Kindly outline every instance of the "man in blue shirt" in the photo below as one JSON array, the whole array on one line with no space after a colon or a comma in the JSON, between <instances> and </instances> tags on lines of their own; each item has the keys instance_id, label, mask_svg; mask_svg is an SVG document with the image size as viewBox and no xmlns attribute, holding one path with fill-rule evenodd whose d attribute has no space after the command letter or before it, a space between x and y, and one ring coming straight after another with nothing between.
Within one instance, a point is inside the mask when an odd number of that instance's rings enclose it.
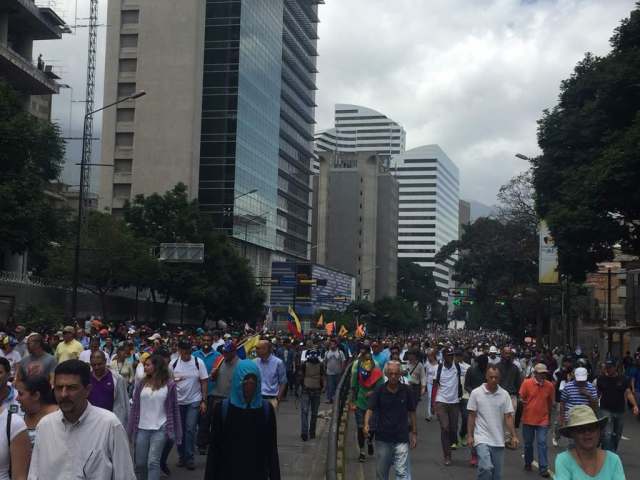
<instances>
[{"instance_id":1,"label":"man in blue shirt","mask_svg":"<svg viewBox=\"0 0 640 480\"><path fill-rule=\"evenodd\" d=\"M371 346L373 353L372 357L378 367L384 371L385 364L389 359L390 355L390 351L387 349L383 349L383 345L378 342L373 342Z\"/></svg>"},{"instance_id":2,"label":"man in blue shirt","mask_svg":"<svg viewBox=\"0 0 640 480\"><path fill-rule=\"evenodd\" d=\"M271 353L271 342L265 340L261 340L256 347L256 352L258 356L255 361L261 373L261 388L262 398L269 401L273 406L276 410L281 399L282 400L287 382L286 370L284 362Z\"/></svg>"},{"instance_id":3,"label":"man in blue shirt","mask_svg":"<svg viewBox=\"0 0 640 480\"><path fill-rule=\"evenodd\" d=\"M193 353L194 357L199 358L205 364L209 377L208 384L207 407L207 414L200 415L197 442L200 455L206 455L210 434L210 427L214 403L213 393L216 381L211 378L211 374L217 359L222 355L212 348L212 337L206 333L202 338L201 349Z\"/></svg>"}]
</instances>

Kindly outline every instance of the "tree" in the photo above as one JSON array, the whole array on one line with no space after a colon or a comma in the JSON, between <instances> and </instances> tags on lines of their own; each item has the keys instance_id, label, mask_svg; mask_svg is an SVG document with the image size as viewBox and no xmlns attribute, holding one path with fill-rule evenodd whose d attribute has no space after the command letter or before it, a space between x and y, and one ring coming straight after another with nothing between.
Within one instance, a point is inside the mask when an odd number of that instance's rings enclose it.
<instances>
[{"instance_id":1,"label":"tree","mask_svg":"<svg viewBox=\"0 0 640 480\"><path fill-rule=\"evenodd\" d=\"M611 39L612 50L606 57L598 57L588 53L577 65L571 77L561 83L559 101L553 109L545 111L538 127L538 141L543 153L532 161L537 213L546 220L558 247L560 271L577 280L583 280L586 272L595 270L597 263L613 258L613 246L620 245L627 253L640 254L640 164L637 157L640 146L640 8L638 3L629 18L623 20Z\"/></svg>"},{"instance_id":2,"label":"tree","mask_svg":"<svg viewBox=\"0 0 640 480\"><path fill-rule=\"evenodd\" d=\"M441 293L436 284L431 270L407 259L399 259L398 264L398 292L400 297L407 301L417 303L418 307L424 318L428 312L433 311L439 305L438 301L441 297Z\"/></svg>"},{"instance_id":3,"label":"tree","mask_svg":"<svg viewBox=\"0 0 640 480\"><path fill-rule=\"evenodd\" d=\"M92 210L88 215L82 231L79 282L80 286L98 296L100 300L103 318L107 318L107 296L117 290L135 284L136 279L141 276L141 271L152 269L155 261L149 254L149 245L136 237L122 219ZM49 248L49 267L46 275L68 286L72 282L74 269L74 243L69 241L61 245Z\"/></svg>"},{"instance_id":4,"label":"tree","mask_svg":"<svg viewBox=\"0 0 640 480\"><path fill-rule=\"evenodd\" d=\"M58 127L50 122L41 120L25 111L16 93L4 82L0 82L0 252L22 253L28 250L43 251L51 241L58 240L64 233L64 212L56 210L47 199L45 191L49 183L57 178L61 170L65 148Z\"/></svg>"}]
</instances>

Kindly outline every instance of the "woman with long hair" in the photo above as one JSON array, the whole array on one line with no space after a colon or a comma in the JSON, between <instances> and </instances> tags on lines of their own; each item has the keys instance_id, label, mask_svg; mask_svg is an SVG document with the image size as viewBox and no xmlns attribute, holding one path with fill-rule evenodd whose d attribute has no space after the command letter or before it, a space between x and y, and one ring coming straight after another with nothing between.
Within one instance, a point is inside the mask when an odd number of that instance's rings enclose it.
<instances>
[{"instance_id":1,"label":"woman with long hair","mask_svg":"<svg viewBox=\"0 0 640 480\"><path fill-rule=\"evenodd\" d=\"M431 410L431 400L433 388L433 382L437 374L438 364L436 356L436 351L431 347L427 352L427 358L424 367L425 367L427 396L425 418L426 421L431 421L433 414Z\"/></svg>"},{"instance_id":2,"label":"woman with long hair","mask_svg":"<svg viewBox=\"0 0 640 480\"><path fill-rule=\"evenodd\" d=\"M16 388L18 392L17 400L25 414L24 419L27 428L27 432L32 446L34 445L36 436L36 428L41 419L45 416L58 410L58 407L48 378L44 376L38 375L39 376L28 377L17 382Z\"/></svg>"},{"instance_id":3,"label":"woman with long hair","mask_svg":"<svg viewBox=\"0 0 640 480\"><path fill-rule=\"evenodd\" d=\"M151 356L144 361L144 371L145 375L136 388L133 397L133 403L129 418L128 433L134 446L135 469L138 480L159 480L161 473L160 462L163 449L167 439L179 443L182 438L181 425L176 386L172 378L167 365L162 356L156 354Z\"/></svg>"}]
</instances>

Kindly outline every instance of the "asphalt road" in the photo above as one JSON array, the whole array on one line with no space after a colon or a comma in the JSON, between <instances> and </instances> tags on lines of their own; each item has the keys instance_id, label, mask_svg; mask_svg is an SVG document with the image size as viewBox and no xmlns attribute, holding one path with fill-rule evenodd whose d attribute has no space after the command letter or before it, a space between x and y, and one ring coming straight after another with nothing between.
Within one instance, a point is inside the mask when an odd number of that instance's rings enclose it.
<instances>
[{"instance_id":1,"label":"asphalt road","mask_svg":"<svg viewBox=\"0 0 640 480\"><path fill-rule=\"evenodd\" d=\"M436 478L440 480L476 480L476 469L469 465L470 453L468 448L459 449L453 452L452 465L448 467L444 466L441 450L439 424L435 418L430 422L426 422L422 416L418 426L419 432L417 448L411 452L412 478ZM640 479L640 458L638 447L640 440L640 423L630 414L626 417L623 437L618 452L621 457L627 479ZM357 462L358 453L354 427L355 421L352 415L349 424L350 447L347 453L348 464L347 477L354 480L375 479L375 458L369 457L363 465ZM505 450L505 460L503 474L503 478L508 479L540 478L535 470L530 474L523 470L524 463L522 449L516 451L512 450ZM565 450L561 447L553 447L549 438L549 454L552 471L556 455Z\"/></svg>"}]
</instances>

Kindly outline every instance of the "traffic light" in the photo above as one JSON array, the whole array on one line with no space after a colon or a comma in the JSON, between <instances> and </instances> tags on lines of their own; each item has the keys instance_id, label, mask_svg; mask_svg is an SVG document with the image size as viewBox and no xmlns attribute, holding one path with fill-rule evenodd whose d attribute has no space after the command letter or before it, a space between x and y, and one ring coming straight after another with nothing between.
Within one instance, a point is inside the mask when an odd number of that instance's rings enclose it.
<instances>
[{"instance_id":1,"label":"traffic light","mask_svg":"<svg viewBox=\"0 0 640 480\"><path fill-rule=\"evenodd\" d=\"M474 305L475 302L473 300L467 299L463 299L462 302L463 305Z\"/></svg>"},{"instance_id":2,"label":"traffic light","mask_svg":"<svg viewBox=\"0 0 640 480\"><path fill-rule=\"evenodd\" d=\"M495 303L495 305L500 306L506 306L506 301L502 300L496 300Z\"/></svg>"},{"instance_id":3,"label":"traffic light","mask_svg":"<svg viewBox=\"0 0 640 480\"><path fill-rule=\"evenodd\" d=\"M468 293L466 288L452 288L450 289L449 290L449 296L454 297L463 297L467 296L467 292Z\"/></svg>"},{"instance_id":4,"label":"traffic light","mask_svg":"<svg viewBox=\"0 0 640 480\"><path fill-rule=\"evenodd\" d=\"M458 298L455 298L452 302L452 304L458 306L462 304L462 300Z\"/></svg>"},{"instance_id":5,"label":"traffic light","mask_svg":"<svg viewBox=\"0 0 640 480\"><path fill-rule=\"evenodd\" d=\"M296 299L310 299L312 290L312 284L315 283L312 277L312 268L311 264L296 264L296 287L295 285L296 293Z\"/></svg>"}]
</instances>

